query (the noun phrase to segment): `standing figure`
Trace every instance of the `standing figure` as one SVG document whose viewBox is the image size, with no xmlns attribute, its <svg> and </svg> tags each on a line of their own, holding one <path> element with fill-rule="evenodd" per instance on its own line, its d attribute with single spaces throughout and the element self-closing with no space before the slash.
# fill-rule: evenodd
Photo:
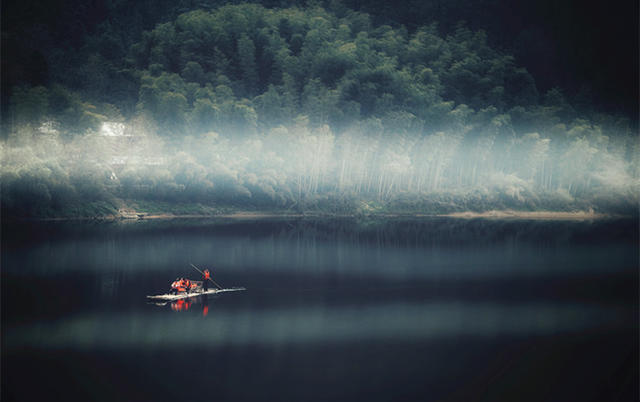
<svg viewBox="0 0 640 402">
<path fill-rule="evenodd" d="M 208 290 L 210 278 L 210 273 L 208 269 L 205 269 L 203 273 L 203 282 L 202 284 L 204 293 L 205 292 L 209 291 Z"/>
</svg>

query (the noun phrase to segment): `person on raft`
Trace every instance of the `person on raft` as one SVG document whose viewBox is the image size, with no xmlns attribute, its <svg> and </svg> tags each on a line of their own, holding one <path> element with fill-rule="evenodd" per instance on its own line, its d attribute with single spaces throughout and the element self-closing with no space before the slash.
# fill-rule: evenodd
<svg viewBox="0 0 640 402">
<path fill-rule="evenodd" d="M 170 295 L 171 294 L 177 294 L 181 292 L 186 292 L 188 293 L 191 287 L 191 282 L 187 279 L 181 278 L 177 278 L 171 285 Z"/>
<path fill-rule="evenodd" d="M 176 278 L 176 279 L 173 283 L 172 281 L 171 287 L 170 294 L 176 294 L 181 291 L 185 291 L 184 290 L 181 286 L 181 278 Z"/>
<path fill-rule="evenodd" d="M 210 278 L 210 273 L 208 269 L 205 269 L 203 273 L 203 280 L 202 284 L 203 290 L 204 292 L 208 291 L 209 284 Z"/>
</svg>

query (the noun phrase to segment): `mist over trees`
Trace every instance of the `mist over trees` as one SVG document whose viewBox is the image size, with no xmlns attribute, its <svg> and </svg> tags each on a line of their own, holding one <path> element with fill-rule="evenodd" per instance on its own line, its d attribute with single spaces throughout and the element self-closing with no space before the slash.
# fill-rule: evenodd
<svg viewBox="0 0 640 402">
<path fill-rule="evenodd" d="M 435 23 L 408 31 L 405 27 L 374 24 L 371 17 L 334 2 L 329 6 L 270 8 L 255 3 L 186 11 L 137 35 L 108 23 L 88 37 L 81 60 L 72 65 L 55 62 L 56 52 L 50 52 L 52 84 L 13 87 L 7 113 L 3 115 L 2 214 L 25 216 L 104 214 L 137 202 L 184 203 L 245 208 L 346 213 L 390 212 L 444 212 L 509 208 L 566 210 L 587 209 L 637 214 L 640 173 L 640 147 L 634 125 L 625 118 L 596 112 L 582 99 L 568 99 L 559 87 L 539 94 L 534 78 L 509 55 L 490 46 L 486 32 L 471 30 L 462 22 L 444 36 Z"/>
</svg>

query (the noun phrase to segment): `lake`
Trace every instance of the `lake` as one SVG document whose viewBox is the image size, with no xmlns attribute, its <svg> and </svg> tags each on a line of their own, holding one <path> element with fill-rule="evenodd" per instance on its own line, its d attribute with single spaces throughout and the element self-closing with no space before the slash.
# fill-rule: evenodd
<svg viewBox="0 0 640 402">
<path fill-rule="evenodd" d="M 571 401 L 638 400 L 638 224 L 636 220 L 554 221 L 427 218 L 348 219 L 275 219 L 4 223 L 2 229 L 2 401 L 55 400 L 161 401 L 165 400 L 270 401 L 415 401 L 440 400 Z M 175 277 L 201 278 L 189 264 L 212 270 L 214 280 L 225 287 L 242 286 L 247 290 L 165 304 L 147 303 L 146 295 L 165 293 Z"/>
</svg>

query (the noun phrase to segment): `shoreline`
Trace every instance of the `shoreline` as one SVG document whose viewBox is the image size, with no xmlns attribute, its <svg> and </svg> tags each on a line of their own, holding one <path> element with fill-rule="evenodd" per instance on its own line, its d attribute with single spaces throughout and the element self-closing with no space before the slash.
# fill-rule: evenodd
<svg viewBox="0 0 640 402">
<path fill-rule="evenodd" d="M 243 220 L 285 218 L 291 219 L 308 218 L 358 218 L 362 219 L 389 218 L 449 218 L 470 220 L 475 219 L 504 220 L 578 221 L 623 218 L 634 218 L 630 215 L 623 215 L 593 212 L 593 210 L 585 211 L 528 211 L 506 210 L 491 210 L 482 212 L 467 211 L 442 214 L 396 213 L 348 214 L 316 213 L 287 213 L 239 211 L 234 213 L 216 214 L 173 214 L 169 213 L 149 214 L 134 218 L 116 215 L 111 215 L 87 217 L 22 218 L 15 218 L 3 219 L 7 221 L 68 221 L 131 222 L 151 220 L 196 219 L 222 219 Z"/>
<path fill-rule="evenodd" d="M 488 219 L 515 219 L 538 220 L 591 220 L 615 218 L 625 217 L 626 216 L 602 213 L 597 213 L 592 210 L 588 211 L 525 211 L 503 210 L 490 210 L 492 211 L 478 212 L 467 211 L 441 215 L 444 216 L 462 219 L 475 219 L 479 218 Z"/>
</svg>

